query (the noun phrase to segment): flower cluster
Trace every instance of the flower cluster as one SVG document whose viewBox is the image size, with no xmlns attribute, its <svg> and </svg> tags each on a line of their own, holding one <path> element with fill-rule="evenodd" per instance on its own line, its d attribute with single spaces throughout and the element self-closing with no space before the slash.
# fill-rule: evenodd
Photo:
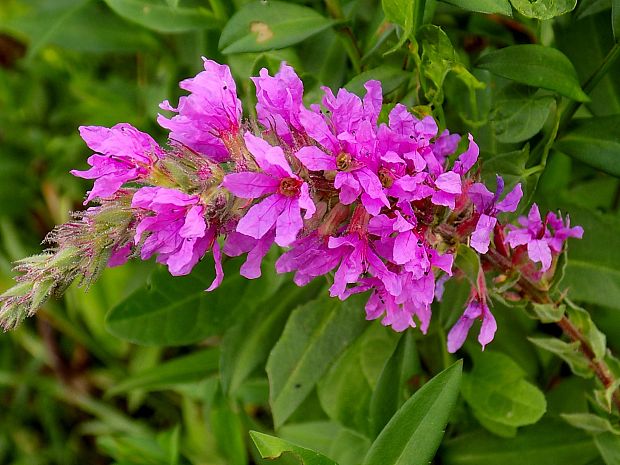
<svg viewBox="0 0 620 465">
<path fill-rule="evenodd" d="M 96 181 L 86 200 L 104 204 L 128 195 L 133 217 L 130 228 L 133 240 L 115 249 L 109 265 L 116 265 L 135 255 L 145 259 L 155 255 L 175 275 L 186 275 L 207 252 L 212 250 L 216 266 L 216 278 L 209 290 L 215 289 L 223 281 L 222 258 L 247 254 L 240 273 L 251 280 L 261 275 L 261 262 L 274 243 L 286 249 L 275 264 L 279 273 L 293 272 L 299 286 L 325 274 L 331 278 L 330 296 L 343 300 L 356 293 L 368 292 L 367 319 L 378 319 L 398 332 L 416 326 L 426 333 L 431 319 L 431 303 L 440 296 L 444 281 L 458 272 L 453 265 L 458 248 L 469 246 L 483 258 L 491 250 L 509 261 L 523 260 L 525 248 L 538 280 L 549 272 L 567 237 L 581 237 L 582 232 L 551 212 L 543 222 L 535 205 L 527 218 L 520 219 L 521 228 L 502 225 L 497 215 L 516 211 L 523 194 L 520 183 L 505 194 L 504 180 L 498 176 L 495 194 L 482 183 L 476 165 L 480 151 L 471 134 L 465 139 L 440 128 L 431 116 L 416 117 L 403 104 L 396 104 L 384 117 L 382 88 L 379 81 L 367 81 L 363 98 L 342 88 L 336 93 L 325 87 L 321 104 L 304 105 L 302 80 L 285 62 L 273 77 L 264 68 L 255 79 L 257 122 L 245 122 L 229 67 L 204 59 L 204 71 L 180 84 L 190 94 L 181 98 L 176 108 L 166 101 L 160 107 L 175 114 L 170 118 L 160 115 L 159 124 L 170 131 L 170 150 L 163 150 L 151 137 L 124 123 L 111 128 L 83 127 L 79 132 L 95 154 L 88 159 L 91 169 L 71 173 Z M 484 346 L 492 340 L 497 326 L 489 307 L 483 272 L 473 283 L 468 306 L 448 336 L 448 348 L 453 352 L 462 345 L 475 319 L 482 320 L 479 342 Z M 121 189 L 130 180 L 139 188 Z"/>
</svg>

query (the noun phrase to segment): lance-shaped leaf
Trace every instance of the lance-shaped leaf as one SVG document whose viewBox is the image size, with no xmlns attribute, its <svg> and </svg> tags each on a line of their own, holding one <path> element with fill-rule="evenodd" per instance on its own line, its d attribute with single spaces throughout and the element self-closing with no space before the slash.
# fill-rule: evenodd
<svg viewBox="0 0 620 465">
<path fill-rule="evenodd" d="M 255 431 L 251 431 L 250 435 L 259 452 L 263 458 L 275 459 L 280 457 L 284 454 L 290 454 L 297 458 L 302 465 L 338 465 L 337 463 L 317 452 L 294 444 L 279 438 Z"/>
<path fill-rule="evenodd" d="M 447 422 L 458 397 L 463 361 L 459 361 L 436 376 L 418 391 L 399 409 L 374 442 L 364 460 L 362 465 L 427 465 L 434 456 L 443 436 Z"/>
</svg>

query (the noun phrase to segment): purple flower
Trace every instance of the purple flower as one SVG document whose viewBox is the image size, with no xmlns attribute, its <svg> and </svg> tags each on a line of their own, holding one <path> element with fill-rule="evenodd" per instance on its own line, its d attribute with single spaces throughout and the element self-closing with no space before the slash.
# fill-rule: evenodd
<svg viewBox="0 0 620 465">
<path fill-rule="evenodd" d="M 72 170 L 70 174 L 87 179 L 95 179 L 94 185 L 84 204 L 97 197 L 102 198 L 108 198 L 115 194 L 123 184 L 131 180 L 142 179 L 148 176 L 155 161 L 159 158 L 164 156 L 164 152 L 154 140 L 147 134 L 141 132 L 129 124 L 121 123 L 109 128 L 94 126 L 81 126 L 79 130 L 82 138 L 91 149 L 97 152 L 88 158 L 88 164 L 92 167 L 87 171 Z"/>
<path fill-rule="evenodd" d="M 224 253 L 232 258 L 247 253 L 246 261 L 240 268 L 240 274 L 248 279 L 255 279 L 260 277 L 262 273 L 261 268 L 262 261 L 273 244 L 275 236 L 275 232 L 273 230 L 258 239 L 234 231 L 228 234 L 224 247 Z"/>
<path fill-rule="evenodd" d="M 222 140 L 237 132 L 239 128 L 242 111 L 241 103 L 236 94 L 236 86 L 228 67 L 203 58 L 205 71 L 201 72 L 193 78 L 187 79 L 180 83 L 180 87 L 190 92 L 190 95 L 181 97 L 177 108 L 173 108 L 167 100 L 159 106 L 163 109 L 178 113 L 170 119 L 159 114 L 158 121 L 161 126 L 171 131 L 170 138 L 181 143 L 198 152 L 218 162 L 228 160 L 229 154 Z"/>
<path fill-rule="evenodd" d="M 468 304 L 463 314 L 449 332 L 447 340 L 448 350 L 451 353 L 456 352 L 464 343 L 470 329 L 475 319 L 482 319 L 481 328 L 477 339 L 483 348 L 493 340 L 497 327 L 495 319 L 484 301 L 475 297 Z"/>
<path fill-rule="evenodd" d="M 216 240 L 218 231 L 215 225 L 207 225 L 204 215 L 205 209 L 198 196 L 186 194 L 174 189 L 159 187 L 143 187 L 135 193 L 132 202 L 132 207 L 143 209 L 154 215 L 145 216 L 137 226 L 134 240 L 137 245 L 141 244 L 140 251 L 142 260 L 149 259 L 153 254 L 158 254 L 157 262 L 167 265 L 170 273 L 174 276 L 187 275 L 210 247 L 212 246 L 216 265 L 216 279 L 208 290 L 214 289 L 221 281 L 222 276 L 220 251 Z M 146 232 L 146 239 L 142 238 Z"/>
<path fill-rule="evenodd" d="M 262 172 L 244 172 L 228 174 L 224 179 L 222 185 L 235 195 L 242 198 L 251 199 L 256 199 L 268 194 L 266 198 L 250 208 L 237 225 L 237 232 L 256 239 L 260 239 L 275 227 L 276 232 L 275 241 L 278 245 L 287 246 L 295 240 L 299 232 L 303 227 L 303 221 L 301 215 L 301 208 L 305 209 L 305 218 L 309 219 L 316 211 L 315 205 L 310 196 L 308 184 L 292 171 L 281 148 L 272 146 L 262 139 L 246 131 L 245 138 L 246 146 L 255 159 Z"/>
<path fill-rule="evenodd" d="M 273 129 L 277 135 L 288 143 L 292 142 L 291 128 L 297 131 L 303 131 L 299 116 L 303 95 L 303 84 L 293 69 L 283 61 L 280 68 L 274 77 L 269 76 L 268 70 L 264 68 L 260 70 L 260 77 L 251 78 L 256 87 L 257 104 L 256 108 L 258 120 L 264 127 Z"/>
<path fill-rule="evenodd" d="M 495 194 L 491 193 L 482 183 L 475 183 L 468 189 L 467 193 L 480 216 L 475 229 L 471 237 L 471 246 L 477 251 L 482 254 L 487 254 L 490 242 L 490 236 L 497 222 L 496 216 L 501 212 L 515 212 L 523 195 L 523 192 L 520 183 L 515 186 L 512 191 L 508 193 L 502 201 L 498 201 L 504 190 L 504 182 L 502 177 L 497 176 L 497 188 Z"/>
<path fill-rule="evenodd" d="M 532 261 L 542 263 L 541 271 L 544 272 L 550 268 L 552 261 L 552 253 L 559 254 L 562 250 L 564 241 L 570 237 L 581 238 L 583 234 L 582 226 L 570 227 L 570 220 L 567 216 L 567 224 L 565 226 L 561 218 L 550 212 L 547 216 L 545 222 L 542 221 L 538 206 L 534 202 L 527 217 L 520 217 L 518 221 L 524 227 L 518 228 L 509 224 L 510 230 L 506 237 L 506 242 L 513 248 L 523 245 L 527 245 L 528 256 Z M 548 229 L 549 225 L 553 229 Z"/>
</svg>

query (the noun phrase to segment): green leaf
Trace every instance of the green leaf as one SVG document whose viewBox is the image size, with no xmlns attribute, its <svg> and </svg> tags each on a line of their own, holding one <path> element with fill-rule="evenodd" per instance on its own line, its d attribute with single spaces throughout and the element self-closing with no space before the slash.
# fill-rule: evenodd
<svg viewBox="0 0 620 465">
<path fill-rule="evenodd" d="M 556 355 L 566 362 L 574 373 L 579 376 L 586 378 L 590 378 L 593 374 L 588 361 L 581 350 L 579 341 L 568 343 L 556 338 L 538 338 L 530 337 L 529 340 L 535 345 Z"/>
<path fill-rule="evenodd" d="M 594 442 L 602 457 L 606 465 L 620 465 L 620 437 L 610 433 L 605 433 L 594 436 Z"/>
<path fill-rule="evenodd" d="M 432 379 L 419 390 L 402 406 L 385 427 L 372 445 L 362 464 L 365 465 L 427 465 L 434 456 L 443 436 L 450 414 L 456 403 L 458 395 L 462 369 L 462 361 L 458 361 Z"/>
<path fill-rule="evenodd" d="M 527 17 L 543 20 L 547 20 L 562 15 L 571 11 L 577 6 L 577 0 L 510 0 L 514 8 L 520 13 Z"/>
<path fill-rule="evenodd" d="M 279 1 L 260 2 L 249 3 L 234 14 L 225 26 L 220 37 L 219 46 L 223 53 L 255 52 L 288 47 L 298 43 L 332 26 L 336 22 L 322 16 L 313 9 L 307 7 Z"/>
<path fill-rule="evenodd" d="M 475 251 L 465 244 L 459 244 L 455 261 L 455 266 L 463 272 L 473 286 L 478 286 L 478 278 L 481 267 L 479 255 Z"/>
<path fill-rule="evenodd" d="M 322 408 L 329 417 L 345 426 L 366 434 L 369 429 L 369 406 L 372 393 L 371 381 L 365 374 L 365 365 L 368 341 L 383 336 L 383 345 L 389 345 L 391 341 L 385 328 L 377 324 L 372 324 L 335 362 L 317 386 L 317 392 Z"/>
<path fill-rule="evenodd" d="M 424 5 L 425 1 L 421 0 L 382 0 L 382 6 L 386 20 L 401 27 L 403 31 L 400 39 L 395 46 L 390 49 L 387 53 L 391 53 L 397 50 L 414 34 L 416 26 L 415 21 L 416 12 L 420 7 Z"/>
<path fill-rule="evenodd" d="M 368 438 L 352 430 L 343 427 L 335 422 L 325 421 L 314 421 L 316 422 L 293 423 L 285 425 L 279 430 L 279 434 L 282 438 L 304 447 L 313 449 L 334 460 L 340 465 L 359 465 L 360 457 L 366 453 L 372 443 Z"/>
<path fill-rule="evenodd" d="M 503 14 L 507 16 L 512 16 L 512 9 L 509 0 L 442 0 L 445 2 L 469 11 L 491 14 Z"/>
<path fill-rule="evenodd" d="M 576 305 L 566 298 L 567 305 L 567 312 L 570 320 L 583 336 L 585 341 L 588 343 L 597 359 L 602 360 L 606 353 L 606 336 L 596 326 L 592 320 L 590 314 L 584 309 Z"/>
<path fill-rule="evenodd" d="M 525 372 L 509 357 L 501 353 L 485 351 L 475 356 L 473 370 L 463 376 L 461 391 L 465 399 L 474 411 L 478 411 L 484 417 L 494 422 L 513 427 L 517 427 L 532 424 L 538 421 L 546 411 L 546 402 L 543 393 L 535 386 L 525 380 Z"/>
<path fill-rule="evenodd" d="M 138 373 L 127 378 L 112 387 L 107 393 L 109 395 L 114 395 L 136 389 L 141 389 L 150 391 L 164 389 L 176 384 L 187 383 L 198 381 L 217 371 L 220 357 L 219 349 L 214 348 L 199 351 L 188 355 L 175 358 L 159 364 L 154 367 Z"/>
<path fill-rule="evenodd" d="M 509 143 L 514 143 L 528 140 L 541 130 L 550 112 L 554 97 L 547 95 L 540 95 L 534 88 L 512 84 L 503 88 L 496 97 L 493 108 L 492 119 L 495 124 L 496 137 L 500 142 Z"/>
<path fill-rule="evenodd" d="M 522 465 L 526 464 L 539 465 L 587 465 L 595 459 L 598 454 L 590 436 L 579 430 L 571 427 L 562 421 L 546 419 L 535 425 L 521 429 L 515 438 L 506 439 L 498 437 L 483 431 L 472 431 L 445 442 L 441 452 L 441 463 L 445 465 Z"/>
<path fill-rule="evenodd" d="M 297 286 L 291 282 L 286 284 L 272 297 L 259 306 L 255 312 L 227 331 L 222 341 L 220 371 L 222 387 L 225 393 L 236 391 L 250 374 L 262 363 L 267 359 L 269 353 L 281 334 L 288 316 L 295 307 L 309 300 L 314 296 L 321 293 L 320 282 L 318 280 L 303 287 Z"/>
<path fill-rule="evenodd" d="M 539 173 L 531 173 L 526 167 L 529 156 L 529 145 L 526 144 L 521 150 L 498 154 L 487 158 L 486 153 L 482 165 L 482 170 L 483 180 L 487 185 L 492 186 L 496 183 L 496 175 L 501 174 L 504 179 L 505 185 L 505 192 L 512 190 L 517 183 L 522 183 L 522 187 L 524 192 L 524 198 L 520 203 L 520 208 L 525 208 L 529 203 L 529 199 L 533 194 L 539 178 Z"/>
<path fill-rule="evenodd" d="M 370 407 L 370 415 L 371 431 L 373 438 L 377 436 L 404 402 L 404 391 L 405 383 L 416 373 L 420 371 L 420 362 L 412 332 L 408 331 L 401 338 L 394 352 L 385 364 L 371 398 Z"/>
<path fill-rule="evenodd" d="M 614 176 L 620 177 L 620 130 L 620 114 L 615 116 L 595 117 L 576 120 L 567 133 L 561 136 L 555 144 L 554 148 L 574 158 Z"/>
<path fill-rule="evenodd" d="M 561 414 L 560 416 L 568 423 L 572 426 L 579 428 L 591 433 L 604 433 L 608 432 L 616 435 L 620 435 L 620 430 L 613 426 L 608 419 L 602 417 L 591 413 L 573 413 L 569 414 Z"/>
<path fill-rule="evenodd" d="M 337 463 L 313 450 L 307 449 L 276 437 L 254 431 L 250 431 L 250 435 L 260 454 L 264 458 L 274 459 L 280 457 L 285 453 L 290 453 L 299 459 L 300 463 L 304 465 L 338 465 Z"/>
<path fill-rule="evenodd" d="M 612 0 L 612 29 L 614 37 L 618 44 L 620 41 L 620 0 Z"/>
<path fill-rule="evenodd" d="M 212 12 L 204 8 L 194 8 L 172 7 L 168 5 L 163 5 L 161 1 L 153 0 L 104 0 L 107 5 L 116 13 L 126 19 L 158 32 L 169 33 L 177 33 L 205 29 L 219 29 L 221 24 Z"/>
<path fill-rule="evenodd" d="M 220 287 L 212 292 L 205 292 L 214 278 L 213 263 L 212 259 L 206 259 L 196 266 L 191 275 L 180 277 L 172 277 L 165 268 L 159 266 L 150 277 L 147 287 L 136 291 L 109 312 L 106 318 L 106 325 L 112 334 L 135 343 L 160 346 L 189 344 L 220 333 L 266 297 L 266 293 L 275 293 L 278 287 L 276 283 L 268 281 L 273 274 L 265 273 L 260 280 L 247 280 L 238 274 L 240 259 L 227 261 L 224 266 L 226 277 Z"/>
<path fill-rule="evenodd" d="M 247 451 L 244 438 L 247 433 L 239 415 L 233 410 L 230 404 L 230 400 L 222 394 L 218 388 L 210 409 L 210 423 L 219 449 L 221 453 L 226 459 L 227 465 L 246 465 L 248 462 Z"/>
<path fill-rule="evenodd" d="M 584 93 L 580 86 L 575 69 L 567 57 L 557 49 L 534 44 L 509 46 L 489 53 L 481 57 L 477 64 L 481 69 L 486 69 L 495 74 L 514 81 L 531 86 L 550 90 L 577 101 L 584 102 L 589 100 L 588 96 Z"/>
<path fill-rule="evenodd" d="M 562 304 L 561 305 L 551 304 L 539 304 L 532 301 L 531 306 L 532 311 L 537 319 L 538 319 L 543 323 L 551 323 L 556 322 L 561 320 L 566 310 L 566 306 Z"/>
<path fill-rule="evenodd" d="M 364 319 L 362 296 L 349 299 L 342 303 L 336 299 L 324 297 L 315 300 L 295 310 L 291 315 L 279 340 L 270 354 L 266 368 L 270 384 L 270 402 L 276 428 L 283 424 L 308 395 L 325 372 L 350 343 L 359 336 L 367 324 Z"/>
<path fill-rule="evenodd" d="M 345 88 L 351 92 L 361 95 L 365 92 L 364 84 L 369 80 L 375 79 L 381 82 L 382 86 L 383 94 L 386 95 L 397 89 L 410 78 L 410 73 L 391 65 L 382 65 L 357 75 L 346 84 Z"/>
<path fill-rule="evenodd" d="M 451 72 L 455 74 L 457 78 L 463 82 L 472 95 L 476 89 L 481 89 L 486 86 L 473 76 L 461 62 L 449 38 L 440 27 L 433 25 L 424 25 L 418 32 L 417 37 L 422 49 L 421 63 L 422 77 L 421 82 L 426 98 L 431 102 L 437 105 L 441 104 L 444 98 L 443 87 L 447 75 Z"/>
</svg>

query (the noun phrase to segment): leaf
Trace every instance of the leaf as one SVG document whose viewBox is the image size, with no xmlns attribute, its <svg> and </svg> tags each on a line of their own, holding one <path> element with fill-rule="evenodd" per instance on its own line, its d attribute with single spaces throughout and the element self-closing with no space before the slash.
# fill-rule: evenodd
<svg viewBox="0 0 620 465">
<path fill-rule="evenodd" d="M 246 465 L 248 462 L 247 451 L 244 438 L 247 433 L 239 415 L 231 409 L 230 400 L 222 394 L 218 388 L 210 409 L 210 422 L 216 441 L 218 448 L 226 461 L 227 465 Z"/>
<path fill-rule="evenodd" d="M 585 341 L 587 341 L 597 359 L 602 360 L 605 356 L 607 347 L 605 334 L 600 331 L 593 322 L 589 313 L 584 309 L 574 304 L 574 303 L 567 299 L 567 312 L 570 320 L 583 336 Z"/>
<path fill-rule="evenodd" d="M 496 183 L 496 175 L 499 174 L 503 177 L 505 184 L 505 192 L 512 190 L 517 183 L 522 183 L 522 187 L 524 192 L 524 197 L 521 201 L 519 210 L 527 207 L 533 194 L 539 178 L 539 173 L 531 173 L 526 167 L 529 156 L 529 145 L 526 144 L 521 150 L 498 154 L 488 158 L 485 156 L 482 166 L 482 170 L 483 180 L 487 185 L 492 186 Z"/>
<path fill-rule="evenodd" d="M 620 43 L 620 0 L 612 0 L 612 27 L 613 35 L 616 41 L 616 43 Z"/>
<path fill-rule="evenodd" d="M 547 20 L 562 15 L 571 11 L 577 6 L 577 0 L 510 0 L 514 8 L 520 13 L 527 17 L 543 20 Z"/>
<path fill-rule="evenodd" d="M 489 53 L 481 57 L 476 66 L 508 79 L 531 86 L 550 90 L 577 101 L 585 102 L 590 100 L 580 87 L 576 72 L 571 62 L 563 53 L 556 49 L 535 44 L 525 44 L 506 47 Z"/>
<path fill-rule="evenodd" d="M 616 177 L 620 177 L 620 130 L 620 115 L 577 119 L 566 134 L 562 135 L 554 145 L 556 149 L 576 159 Z"/>
<path fill-rule="evenodd" d="M 351 92 L 361 95 L 365 92 L 364 85 L 368 80 L 374 79 L 380 81 L 382 85 L 383 94 L 386 95 L 396 90 L 410 78 L 410 73 L 391 65 L 380 65 L 380 66 L 357 75 L 346 84 L 345 88 Z"/>
<path fill-rule="evenodd" d="M 420 371 L 420 362 L 412 332 L 404 332 L 392 355 L 385 364 L 371 398 L 370 407 L 370 421 L 371 433 L 373 437 L 377 436 L 404 402 L 404 387 L 406 382 L 416 373 Z"/>
<path fill-rule="evenodd" d="M 585 357 L 581 350 L 579 341 L 568 343 L 556 338 L 540 338 L 530 337 L 529 339 L 533 344 L 558 356 L 567 363 L 575 374 L 584 378 L 591 378 L 593 375 L 589 362 Z"/>
<path fill-rule="evenodd" d="M 284 285 L 274 296 L 257 307 L 257 311 L 244 319 L 226 332 L 221 345 L 222 356 L 221 354 L 220 372 L 222 387 L 225 393 L 236 391 L 247 377 L 262 363 L 266 360 L 269 353 L 281 334 L 287 319 L 293 309 L 321 292 L 318 280 L 303 287 L 299 287 L 291 282 Z"/>
<path fill-rule="evenodd" d="M 473 286 L 477 286 L 478 282 L 478 278 L 481 267 L 479 255 L 475 251 L 465 244 L 459 244 L 455 261 L 455 266 L 463 272 Z"/>
<path fill-rule="evenodd" d="M 620 437 L 611 433 L 602 433 L 604 434 L 599 434 L 594 437 L 594 442 L 602 457 L 606 465 L 620 465 Z"/>
<path fill-rule="evenodd" d="M 121 17 L 158 32 L 169 33 L 178 33 L 206 29 L 219 29 L 221 24 L 212 12 L 204 8 L 194 8 L 172 7 L 155 0 L 103 0 L 111 9 Z"/>
<path fill-rule="evenodd" d="M 461 390 L 463 396 L 469 405 L 483 416 L 494 422 L 513 427 L 517 427 L 535 423 L 542 417 L 546 410 L 546 402 L 543 393 L 535 386 L 525 380 L 525 373 L 509 356 L 499 353 L 487 351 L 477 354 L 474 360 L 474 367 L 472 371 L 464 375 Z"/>
<path fill-rule="evenodd" d="M 498 437 L 483 431 L 472 431 L 445 442 L 441 452 L 442 465 L 522 465 L 526 464 L 539 465 L 587 465 L 596 458 L 598 454 L 590 436 L 579 430 L 571 427 L 562 421 L 546 419 L 533 426 L 522 428 L 515 438 L 506 439 Z"/>
<path fill-rule="evenodd" d="M 296 44 L 332 26 L 336 21 L 324 17 L 311 8 L 284 2 L 271 0 L 267 2 L 262 1 L 249 3 L 234 14 L 226 24 L 220 37 L 219 48 L 224 54 L 246 52 L 255 52 L 288 47 Z"/>
<path fill-rule="evenodd" d="M 502 14 L 508 16 L 512 16 L 512 9 L 509 0 L 442 0 L 448 3 L 466 10 L 480 13 L 495 14 L 493 13 Z"/>
<path fill-rule="evenodd" d="M 379 325 L 372 324 L 367 329 L 335 362 L 317 386 L 317 392 L 322 408 L 330 418 L 345 426 L 365 434 L 369 431 L 369 407 L 372 391 L 370 381 L 365 374 L 364 365 L 367 350 L 366 342 L 382 334 L 384 345 L 388 345 L 391 341 L 385 337 L 385 328 Z"/>
<path fill-rule="evenodd" d="M 467 87 L 472 95 L 476 89 L 481 89 L 486 86 L 473 76 L 461 62 L 449 38 L 440 27 L 433 25 L 424 25 L 418 32 L 417 37 L 422 47 L 421 64 L 422 76 L 421 83 L 426 97 L 431 103 L 441 104 L 444 98 L 443 89 L 444 82 L 448 73 L 453 72 Z"/>
<path fill-rule="evenodd" d="M 579 428 L 591 433 L 603 433 L 608 432 L 616 435 L 620 435 L 620 431 L 611 424 L 609 420 L 597 415 L 589 413 L 575 413 L 567 414 L 563 413 L 560 416 L 568 423 L 572 426 Z"/>
<path fill-rule="evenodd" d="M 362 296 L 356 296 L 342 303 L 336 299 L 324 297 L 315 300 L 295 310 L 291 315 L 279 340 L 270 354 L 266 368 L 270 385 L 270 402 L 276 428 L 282 425 L 308 395 L 325 372 L 350 343 L 358 337 L 366 326 L 361 300 Z"/>
<path fill-rule="evenodd" d="M 253 441 L 262 457 L 272 459 L 277 458 L 288 452 L 293 454 L 304 465 L 338 465 L 337 463 L 315 451 L 298 446 L 282 439 L 255 431 L 250 431 L 250 435 Z"/>
<path fill-rule="evenodd" d="M 531 306 L 532 311 L 537 319 L 538 319 L 543 323 L 551 323 L 556 322 L 561 320 L 566 310 L 566 306 L 562 304 L 558 305 L 552 303 L 550 304 L 539 304 L 532 301 Z"/>
<path fill-rule="evenodd" d="M 514 143 L 528 140 L 541 130 L 550 112 L 554 97 L 547 95 L 542 95 L 533 88 L 514 84 L 510 84 L 502 89 L 497 96 L 494 103 L 493 112 L 491 117 L 495 124 L 496 137 L 500 142 L 509 143 Z"/>
<path fill-rule="evenodd" d="M 219 349 L 214 348 L 199 351 L 188 355 L 179 357 L 166 361 L 144 371 L 135 374 L 131 376 L 110 388 L 106 395 L 114 395 L 136 389 L 142 389 L 150 391 L 164 389 L 176 384 L 187 383 L 198 381 L 217 371 L 219 362 Z"/>
<path fill-rule="evenodd" d="M 392 53 L 402 47 L 407 40 L 414 34 L 416 28 L 415 19 L 419 8 L 424 7 L 425 1 L 419 0 L 381 0 L 382 7 L 386 20 L 394 24 L 399 26 L 403 29 L 402 34 L 399 40 L 386 54 Z"/>
<path fill-rule="evenodd" d="M 267 281 L 273 274 L 264 273 L 260 280 L 247 280 L 238 274 L 240 259 L 227 261 L 224 266 L 226 277 L 220 287 L 212 292 L 204 292 L 214 278 L 213 263 L 210 258 L 199 263 L 190 275 L 181 277 L 172 277 L 164 267 L 159 267 L 150 277 L 146 288 L 137 290 L 110 311 L 106 318 L 106 326 L 112 334 L 132 342 L 147 345 L 181 345 L 193 343 L 221 332 L 232 324 L 247 311 L 260 303 L 268 294 L 276 292 L 278 285 Z"/>
<path fill-rule="evenodd" d="M 446 425 L 457 400 L 462 370 L 462 360 L 454 364 L 434 377 L 412 396 L 397 412 L 375 440 L 363 461 L 363 465 L 427 465 L 434 456 L 443 436 Z"/>
<path fill-rule="evenodd" d="M 314 421 L 316 422 L 293 423 L 285 425 L 279 430 L 279 434 L 282 438 L 304 447 L 313 449 L 334 460 L 340 465 L 359 465 L 360 457 L 366 453 L 371 444 L 368 438 L 352 430 L 343 427 L 335 422 L 325 421 Z"/>
</svg>

